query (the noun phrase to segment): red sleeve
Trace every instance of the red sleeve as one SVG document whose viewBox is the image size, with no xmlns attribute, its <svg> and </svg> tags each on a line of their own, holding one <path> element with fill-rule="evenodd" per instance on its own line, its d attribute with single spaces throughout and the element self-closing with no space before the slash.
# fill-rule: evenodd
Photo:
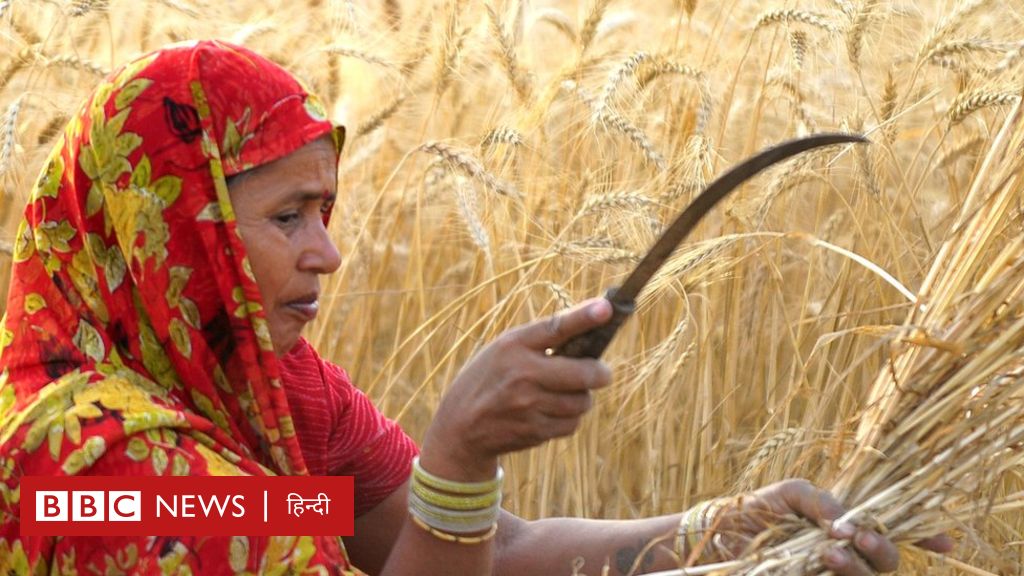
<svg viewBox="0 0 1024 576">
<path fill-rule="evenodd" d="M 395 422 L 383 416 L 363 393 L 354 386 L 343 369 L 320 358 L 309 344 L 303 340 L 291 353 L 281 359 L 282 371 L 296 430 L 307 466 L 312 474 L 350 475 L 355 477 L 355 515 L 359 516 L 371 510 L 403 484 L 411 474 L 411 460 L 418 452 L 416 445 Z"/>
</svg>

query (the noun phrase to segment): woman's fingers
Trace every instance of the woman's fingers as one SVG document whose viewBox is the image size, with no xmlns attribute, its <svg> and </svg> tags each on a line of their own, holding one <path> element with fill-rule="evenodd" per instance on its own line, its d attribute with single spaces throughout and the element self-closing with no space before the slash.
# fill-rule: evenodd
<svg viewBox="0 0 1024 576">
<path fill-rule="evenodd" d="M 611 381 L 611 372 L 607 365 L 599 360 L 589 359 L 578 359 L 552 356 L 539 359 L 533 375 L 534 380 L 545 390 L 556 393 L 573 393 L 602 388 L 608 385 Z"/>
<path fill-rule="evenodd" d="M 955 547 L 955 542 L 952 537 L 946 534 L 941 534 L 917 542 L 915 545 L 923 549 L 942 554 L 951 552 Z"/>
<path fill-rule="evenodd" d="M 859 563 L 864 564 L 864 569 L 871 568 L 865 573 L 894 571 L 899 565 L 899 550 L 891 541 L 872 530 L 855 528 L 853 524 L 845 522 L 832 523 L 846 512 L 844 508 L 830 493 L 804 480 L 786 482 L 781 493 L 785 502 L 793 512 L 818 523 L 831 523 L 830 535 L 836 538 L 850 540 L 857 554 L 845 553 L 852 558 L 845 565 L 846 571 L 836 573 L 856 575 L 862 573 Z"/>
<path fill-rule="evenodd" d="M 823 562 L 827 568 L 839 576 L 870 576 L 875 573 L 862 558 L 841 547 L 836 546 L 826 552 L 823 556 Z"/>
<path fill-rule="evenodd" d="M 560 314 L 533 322 L 511 332 L 518 341 L 529 348 L 542 351 L 549 348 L 556 348 L 567 342 L 574 337 L 607 323 L 612 315 L 611 305 L 605 298 L 595 298 L 583 302 L 569 310 Z"/>
</svg>

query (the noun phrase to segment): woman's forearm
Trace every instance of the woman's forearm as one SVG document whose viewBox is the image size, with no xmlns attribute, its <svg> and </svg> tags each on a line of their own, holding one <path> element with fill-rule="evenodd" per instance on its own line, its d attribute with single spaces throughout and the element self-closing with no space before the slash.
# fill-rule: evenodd
<svg viewBox="0 0 1024 576">
<path fill-rule="evenodd" d="M 579 571 L 598 575 L 605 564 L 610 567 L 609 574 L 617 575 L 636 574 L 674 568 L 680 565 L 673 550 L 680 514 L 636 520 L 594 520 L 571 518 L 560 518 L 526 521 L 506 512 L 501 519 L 495 554 L 495 574 L 512 576 L 522 574 L 572 574 L 574 566 L 583 568 Z"/>
</svg>

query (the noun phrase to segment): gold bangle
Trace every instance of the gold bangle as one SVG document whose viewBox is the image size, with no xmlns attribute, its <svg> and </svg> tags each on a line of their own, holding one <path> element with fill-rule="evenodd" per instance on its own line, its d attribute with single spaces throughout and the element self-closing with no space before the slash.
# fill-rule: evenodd
<svg viewBox="0 0 1024 576">
<path fill-rule="evenodd" d="M 692 555 L 699 549 L 703 552 L 702 546 L 705 540 L 705 534 L 712 528 L 715 517 L 722 507 L 722 499 L 713 499 L 700 502 L 685 512 L 680 519 L 674 545 L 677 556 L 681 559 Z"/>
<path fill-rule="evenodd" d="M 489 540 L 495 536 L 499 525 L 496 521 L 487 532 L 478 536 L 461 536 L 442 531 L 432 527 L 416 516 L 410 513 L 410 517 L 415 524 L 431 535 L 439 539 L 447 542 L 468 545 L 473 545 L 480 544 Z"/>
<path fill-rule="evenodd" d="M 488 508 L 500 502 L 501 491 L 495 491 L 479 495 L 458 495 L 439 492 L 420 482 L 414 476 L 414 480 L 410 485 L 410 489 L 427 503 L 453 510 L 478 510 Z"/>
<path fill-rule="evenodd" d="M 413 458 L 413 479 L 432 489 L 454 494 L 475 496 L 490 493 L 501 489 L 504 475 L 503 470 L 499 464 L 495 479 L 481 482 L 462 482 L 447 480 L 434 475 L 424 470 L 420 464 L 419 455 Z"/>
</svg>

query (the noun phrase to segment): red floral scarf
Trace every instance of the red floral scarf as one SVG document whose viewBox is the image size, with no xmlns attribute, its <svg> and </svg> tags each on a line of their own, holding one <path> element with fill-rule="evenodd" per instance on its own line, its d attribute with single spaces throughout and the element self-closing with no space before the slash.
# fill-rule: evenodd
<svg viewBox="0 0 1024 576">
<path fill-rule="evenodd" d="M 295 570 L 344 569 L 348 563 L 339 538 L 208 538 L 42 539 L 18 537 L 19 477 L 26 475 L 122 474 L 155 475 L 306 474 L 306 466 L 299 448 L 259 296 L 234 220 L 225 177 L 277 159 L 326 134 L 336 134 L 319 101 L 283 69 L 246 49 L 220 42 L 179 44 L 135 59 L 105 80 L 69 124 L 38 178 L 17 236 L 11 287 L 0 341 L 0 573 L 23 573 L 76 568 L 139 573 L 241 573 L 290 562 Z"/>
</svg>

